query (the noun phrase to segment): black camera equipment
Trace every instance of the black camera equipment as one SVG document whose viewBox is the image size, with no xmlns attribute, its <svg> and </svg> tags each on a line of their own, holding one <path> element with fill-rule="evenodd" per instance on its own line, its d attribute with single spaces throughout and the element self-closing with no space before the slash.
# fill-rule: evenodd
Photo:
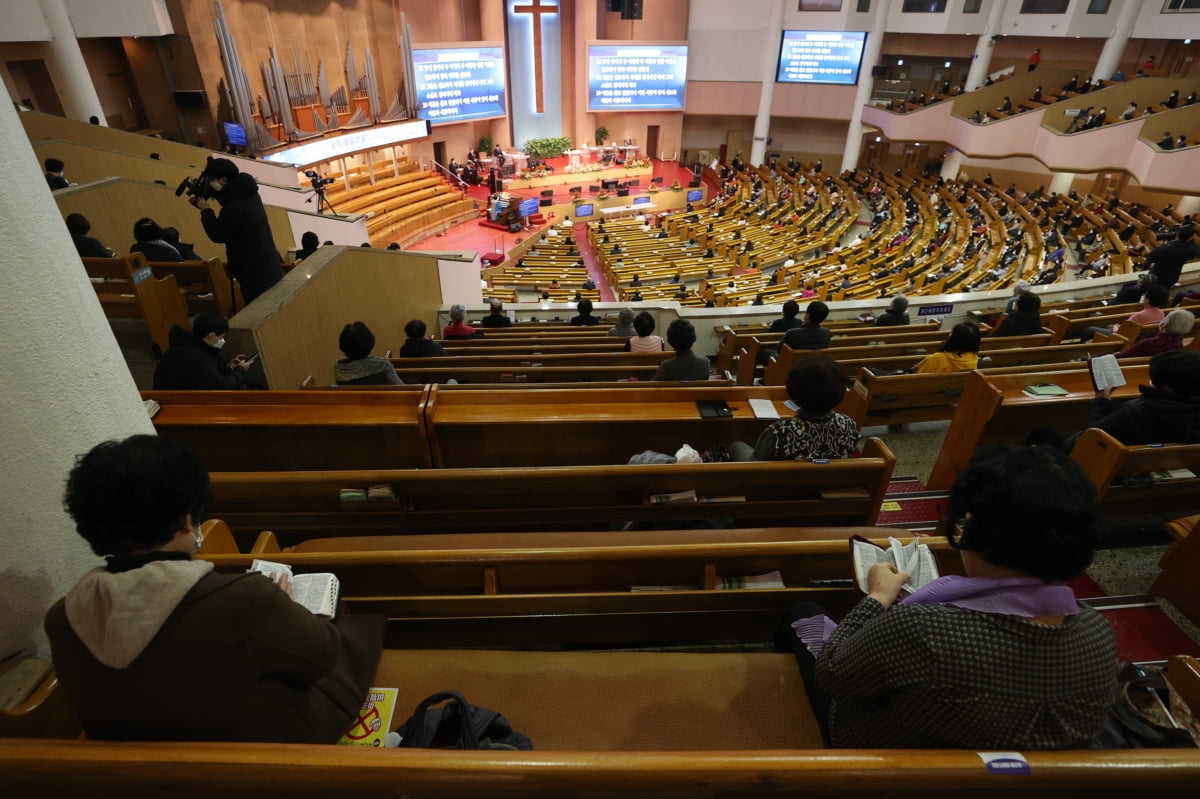
<svg viewBox="0 0 1200 799">
<path fill-rule="evenodd" d="M 188 197 L 196 197 L 207 200 L 214 196 L 216 192 L 210 184 L 209 179 L 205 173 L 201 173 L 198 177 L 192 178 L 184 178 L 175 191 L 175 196 L 178 197 L 186 193 Z"/>
<path fill-rule="evenodd" d="M 306 170 L 304 174 L 310 179 L 310 184 L 314 191 L 317 199 L 317 209 L 318 213 L 323 213 L 322 209 L 327 208 L 331 214 L 336 214 L 337 212 L 327 198 L 325 187 L 335 182 L 334 178 L 321 176 L 315 170 Z M 314 198 L 310 197 L 305 201 L 310 204 Z"/>
</svg>

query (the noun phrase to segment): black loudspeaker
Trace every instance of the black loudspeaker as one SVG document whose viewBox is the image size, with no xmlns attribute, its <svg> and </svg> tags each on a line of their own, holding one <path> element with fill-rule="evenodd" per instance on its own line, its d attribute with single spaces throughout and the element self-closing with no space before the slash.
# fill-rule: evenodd
<svg viewBox="0 0 1200 799">
<path fill-rule="evenodd" d="M 619 197 L 625 197 L 629 196 L 629 189 L 625 188 L 618 190 L 617 195 Z"/>
<path fill-rule="evenodd" d="M 587 190 L 591 193 L 597 193 L 601 190 L 601 186 L 589 185 Z"/>
<path fill-rule="evenodd" d="M 617 188 L 619 180 L 615 179 L 606 179 L 602 181 L 602 187 L 607 190 L 611 190 Z"/>
<path fill-rule="evenodd" d="M 694 180 L 688 183 L 688 188 L 696 188 L 700 187 L 701 183 L 699 180 Z"/>
<path fill-rule="evenodd" d="M 552 197 L 554 193 L 553 189 L 548 189 L 540 192 L 540 197 Z"/>
<path fill-rule="evenodd" d="M 539 207 L 544 207 L 553 205 L 553 197 L 542 197 L 539 202 Z"/>
<path fill-rule="evenodd" d="M 569 193 L 574 194 L 582 194 L 582 186 L 573 186 L 569 188 Z"/>
<path fill-rule="evenodd" d="M 887 75 L 888 69 L 886 65 L 878 65 L 871 68 L 871 75 L 874 77 L 883 77 Z"/>
<path fill-rule="evenodd" d="M 664 176 L 660 176 L 653 177 L 652 182 L 656 183 L 660 183 L 660 184 L 664 182 Z"/>
<path fill-rule="evenodd" d="M 643 17 L 643 0 L 623 0 L 621 7 L 621 19 L 626 20 L 641 20 Z"/>
<path fill-rule="evenodd" d="M 520 223 L 513 223 L 509 225 L 508 230 L 511 233 L 516 233 L 521 232 L 522 228 Z"/>
<path fill-rule="evenodd" d="M 630 180 L 627 185 L 630 186 L 639 186 L 640 184 L 640 180 Z"/>
</svg>

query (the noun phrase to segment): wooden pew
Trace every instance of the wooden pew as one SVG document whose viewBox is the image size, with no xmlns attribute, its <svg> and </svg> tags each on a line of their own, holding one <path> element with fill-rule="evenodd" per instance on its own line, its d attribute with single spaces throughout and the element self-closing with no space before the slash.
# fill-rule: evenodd
<svg viewBox="0 0 1200 799">
<path fill-rule="evenodd" d="M 927 483 L 930 490 L 948 490 L 954 482 L 957 471 L 965 466 L 974 452 L 983 447 L 1004 443 L 1021 443 L 1036 426 L 1043 425 L 1070 432 L 1080 429 L 1086 420 L 1087 406 L 1095 395 L 1087 368 L 1077 370 L 1059 371 L 1049 376 L 1037 373 L 985 375 L 977 371 L 969 374 L 959 403 Z M 1137 385 L 1149 383 L 1149 365 L 1122 365 L 1127 384 L 1113 391 L 1114 407 L 1139 395 Z M 1024 393 L 1026 386 L 1052 382 L 1070 392 L 1067 396 L 1034 398 Z"/>
<path fill-rule="evenodd" d="M 589 388 L 566 391 L 532 388 L 518 394 L 495 396 L 483 390 L 444 392 L 434 385 L 425 412 L 435 467 L 625 464 L 631 456 L 647 449 L 673 453 L 685 442 L 702 452 L 715 443 L 728 443 L 735 440 L 753 442 L 773 419 L 756 418 L 747 401 L 751 398 L 770 399 L 782 418 L 790 416 L 783 387 L 750 387 L 720 388 L 662 383 L 631 389 Z M 734 412 L 730 418 L 703 419 L 695 402 L 702 400 L 725 400 Z"/>
<path fill-rule="evenodd" d="M 189 329 L 188 309 L 179 285 L 173 274 L 158 279 L 142 254 L 136 253 L 120 258 L 81 258 L 107 318 L 140 318 L 144 320 L 156 353 L 160 354 L 169 348 L 169 331 L 175 324 Z"/>
<path fill-rule="evenodd" d="M 1138 512 L 1150 507 L 1156 511 L 1194 511 L 1200 503 L 1200 480 L 1195 475 L 1200 474 L 1200 444 L 1184 444 L 1162 443 L 1147 445 L 1127 446 L 1100 429 L 1093 428 L 1084 431 L 1071 451 L 1071 458 L 1080 464 L 1097 489 L 1097 498 L 1105 513 Z M 1194 476 L 1161 480 L 1144 486 L 1131 481 L 1146 479 L 1153 473 L 1173 469 L 1188 469 Z"/>
<path fill-rule="evenodd" d="M 158 433 L 182 440 L 198 452 L 209 469 L 216 471 L 253 471 L 277 469 L 410 468 L 431 466 L 424 412 L 427 390 L 386 393 L 337 391 L 152 391 L 141 392 L 143 399 L 155 399 L 162 407 L 152 420 Z"/>
<path fill-rule="evenodd" d="M 789 461 L 771 462 L 417 470 L 213 472 L 213 513 L 231 525 L 243 547 L 261 530 L 273 530 L 286 547 L 315 536 L 337 536 L 519 530 L 577 530 L 604 531 L 630 523 L 654 527 L 691 523 L 703 527 L 713 518 L 725 526 L 873 524 L 894 468 L 895 458 L 879 439 L 868 439 L 861 457 L 820 463 Z M 381 484 L 391 485 L 395 501 L 342 502 L 339 491 Z M 651 496 L 694 490 L 700 502 L 651 503 Z"/>
<path fill-rule="evenodd" d="M 209 312 L 229 318 L 234 315 L 234 296 L 231 292 L 231 283 L 224 263 L 216 257 L 201 261 L 187 261 L 178 263 L 164 262 L 152 262 L 148 264 L 155 276 L 161 278 L 172 274 L 179 283 L 190 314 Z M 236 287 L 240 306 L 240 287 Z"/>
</svg>

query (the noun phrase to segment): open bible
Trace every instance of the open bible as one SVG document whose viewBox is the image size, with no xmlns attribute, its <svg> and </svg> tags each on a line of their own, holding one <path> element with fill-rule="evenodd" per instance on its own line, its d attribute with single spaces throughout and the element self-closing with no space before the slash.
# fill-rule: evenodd
<svg viewBox="0 0 1200 799">
<path fill-rule="evenodd" d="M 877 563 L 889 563 L 895 566 L 898 571 L 907 573 L 912 577 L 904 586 L 911 594 L 928 583 L 940 577 L 936 562 L 928 546 L 915 539 L 908 544 L 903 544 L 895 538 L 889 538 L 890 546 L 886 549 L 858 535 L 850 538 L 850 544 L 856 582 L 860 589 L 865 593 L 869 592 L 867 577 L 869 570 Z"/>
<path fill-rule="evenodd" d="M 1119 387 L 1126 384 L 1126 380 L 1119 364 L 1114 354 L 1108 354 L 1090 358 L 1088 362 L 1089 371 L 1093 385 L 1097 391 Z"/>
<path fill-rule="evenodd" d="M 285 574 L 290 578 L 294 600 L 316 615 L 331 618 L 335 617 L 340 588 L 339 580 L 331 573 L 319 573 L 294 575 L 289 565 L 254 558 L 247 572 L 264 574 L 276 582 L 281 574 Z"/>
</svg>

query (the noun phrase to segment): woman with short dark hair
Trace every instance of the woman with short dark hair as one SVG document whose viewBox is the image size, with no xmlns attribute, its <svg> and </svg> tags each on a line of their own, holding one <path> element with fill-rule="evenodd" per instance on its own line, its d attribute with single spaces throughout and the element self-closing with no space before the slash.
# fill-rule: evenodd
<svg viewBox="0 0 1200 799">
<path fill-rule="evenodd" d="M 979 329 L 973 324 L 964 322 L 954 326 L 940 350 L 928 356 L 918 363 L 915 369 L 916 373 L 945 373 L 977 369 L 981 339 Z"/>
<path fill-rule="evenodd" d="M 687 320 L 677 319 L 668 326 L 667 341 L 675 351 L 675 357 L 664 361 L 659 367 L 653 378 L 656 381 L 671 381 L 708 380 L 712 365 L 707 358 L 695 354 L 692 350 L 697 338 L 694 326 Z"/>
<path fill-rule="evenodd" d="M 332 623 L 292 600 L 287 582 L 275 583 L 258 573 L 217 574 L 211 562 L 196 560 L 204 539 L 200 528 L 210 499 L 209 477 L 196 453 L 166 437 L 140 435 L 100 444 L 78 459 L 68 478 L 64 503 L 79 533 L 108 564 L 88 572 L 47 614 L 45 625 L 56 673 L 89 738 L 102 740 L 243 741 L 333 744 L 347 730 L 360 710 L 378 663 L 385 621 L 381 616 L 355 613 Z"/>
<path fill-rule="evenodd" d="M 1097 738 L 1116 694 L 1118 664 L 1112 628 L 1099 613 L 1078 603 L 1067 581 L 1079 575 L 1090 563 L 1099 532 L 1094 487 L 1079 465 L 1052 446 L 1021 446 L 983 452 L 972 458 L 952 489 L 943 530 L 949 544 L 960 552 L 965 576 L 946 575 L 899 599 L 909 575 L 888 564 L 875 564 L 868 573 L 868 594 L 829 632 L 830 622 L 813 602 L 793 607 L 791 624 L 782 628 L 779 643 L 795 650 L 813 706 L 832 746 L 856 748 L 941 748 L 1003 750 L 1088 748 Z"/>
<path fill-rule="evenodd" d="M 645 310 L 636 315 L 633 321 L 633 326 L 637 335 L 630 338 L 626 345 L 627 352 L 661 352 L 665 350 L 664 342 L 661 336 L 653 335 L 655 328 L 655 321 L 652 315 Z"/>
<path fill-rule="evenodd" d="M 345 325 L 339 337 L 339 347 L 346 357 L 335 362 L 334 372 L 337 385 L 368 385 L 403 384 L 391 362 L 386 358 L 370 354 L 375 344 L 375 337 L 363 321 Z"/>
</svg>

